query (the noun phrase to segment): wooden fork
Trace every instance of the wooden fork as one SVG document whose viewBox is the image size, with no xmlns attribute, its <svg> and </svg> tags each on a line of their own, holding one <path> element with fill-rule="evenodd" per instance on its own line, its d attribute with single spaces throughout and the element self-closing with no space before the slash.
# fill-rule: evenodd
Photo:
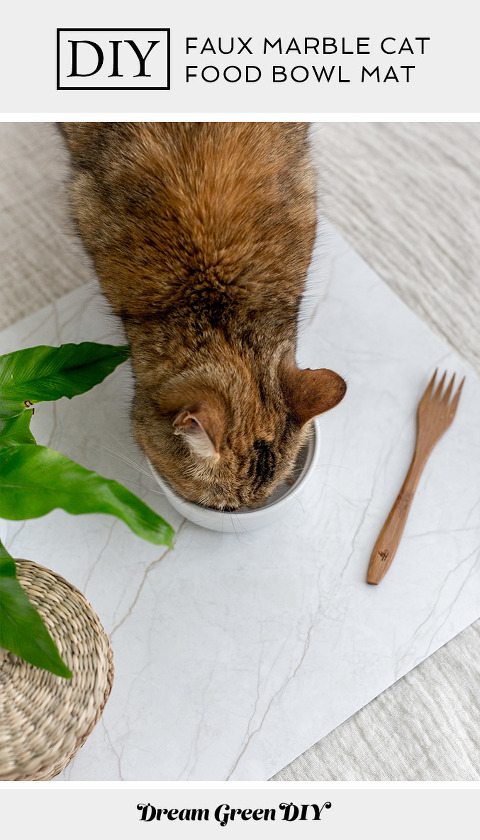
<svg viewBox="0 0 480 840">
<path fill-rule="evenodd" d="M 463 378 L 452 400 L 450 402 L 455 376 L 453 375 L 442 397 L 442 392 L 446 376 L 445 372 L 433 394 L 437 369 L 419 403 L 417 413 L 417 434 L 414 455 L 403 485 L 379 535 L 370 559 L 367 576 L 367 584 L 379 584 L 392 563 L 402 535 L 416 488 L 426 462 L 436 443 L 451 424 L 455 416 L 465 378 Z"/>
</svg>

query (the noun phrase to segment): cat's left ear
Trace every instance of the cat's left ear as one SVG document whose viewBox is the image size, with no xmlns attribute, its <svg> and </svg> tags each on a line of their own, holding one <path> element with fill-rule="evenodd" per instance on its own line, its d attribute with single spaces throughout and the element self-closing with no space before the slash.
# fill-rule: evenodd
<svg viewBox="0 0 480 840">
<path fill-rule="evenodd" d="M 342 377 L 334 371 L 327 369 L 300 369 L 293 365 L 284 368 L 281 376 L 282 386 L 287 402 L 297 422 L 303 425 L 314 417 L 336 406 L 344 397 L 347 387 Z"/>
<path fill-rule="evenodd" d="M 191 410 L 184 410 L 179 413 L 173 422 L 174 434 L 183 436 L 194 454 L 202 458 L 212 457 L 215 461 L 221 457 L 219 452 L 222 433 L 222 427 L 221 418 L 212 406 L 204 405 Z"/>
</svg>

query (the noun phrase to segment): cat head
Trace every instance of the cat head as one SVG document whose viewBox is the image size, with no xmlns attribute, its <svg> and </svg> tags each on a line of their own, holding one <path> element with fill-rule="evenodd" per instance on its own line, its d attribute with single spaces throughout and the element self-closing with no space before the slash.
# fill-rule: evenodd
<svg viewBox="0 0 480 840">
<path fill-rule="evenodd" d="M 133 416 L 135 433 L 138 441 L 154 466 L 176 492 L 188 500 L 211 508 L 229 510 L 261 504 L 292 471 L 300 448 L 308 437 L 311 419 L 339 404 L 346 391 L 346 384 L 338 374 L 328 369 L 301 370 L 287 354 L 278 365 L 261 374 L 239 357 L 234 365 L 223 364 L 221 370 L 204 367 L 174 375 L 159 388 L 137 382 Z"/>
</svg>

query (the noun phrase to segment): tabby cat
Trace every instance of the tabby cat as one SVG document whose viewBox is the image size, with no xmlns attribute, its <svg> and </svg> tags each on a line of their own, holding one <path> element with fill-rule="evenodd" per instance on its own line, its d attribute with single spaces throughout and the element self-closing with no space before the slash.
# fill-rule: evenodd
<svg viewBox="0 0 480 840">
<path fill-rule="evenodd" d="M 260 504 L 290 474 L 300 447 L 309 434 L 313 417 L 337 405 L 347 390 L 343 379 L 331 370 L 299 370 L 295 362 L 297 318 L 316 230 L 315 181 L 306 123 L 138 123 L 64 123 L 61 127 L 72 155 L 71 193 L 76 222 L 108 300 L 123 321 L 130 346 L 136 385 L 133 406 L 133 428 L 138 442 L 161 475 L 184 498 L 219 510 Z"/>
</svg>

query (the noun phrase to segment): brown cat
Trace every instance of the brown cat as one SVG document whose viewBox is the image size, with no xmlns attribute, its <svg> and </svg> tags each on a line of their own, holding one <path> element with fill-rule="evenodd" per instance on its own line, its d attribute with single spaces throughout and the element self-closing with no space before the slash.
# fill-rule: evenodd
<svg viewBox="0 0 480 840">
<path fill-rule="evenodd" d="M 133 409 L 133 426 L 137 440 L 160 473 L 176 491 L 188 499 L 214 508 L 231 509 L 262 502 L 291 471 L 300 447 L 308 435 L 312 418 L 338 404 L 347 389 L 342 377 L 329 370 L 299 370 L 295 363 L 297 316 L 315 235 L 315 178 L 310 158 L 306 123 L 66 123 L 61 126 L 71 152 L 73 171 L 71 191 L 77 224 L 109 302 L 123 320 L 131 349 L 136 385 Z"/>
</svg>

